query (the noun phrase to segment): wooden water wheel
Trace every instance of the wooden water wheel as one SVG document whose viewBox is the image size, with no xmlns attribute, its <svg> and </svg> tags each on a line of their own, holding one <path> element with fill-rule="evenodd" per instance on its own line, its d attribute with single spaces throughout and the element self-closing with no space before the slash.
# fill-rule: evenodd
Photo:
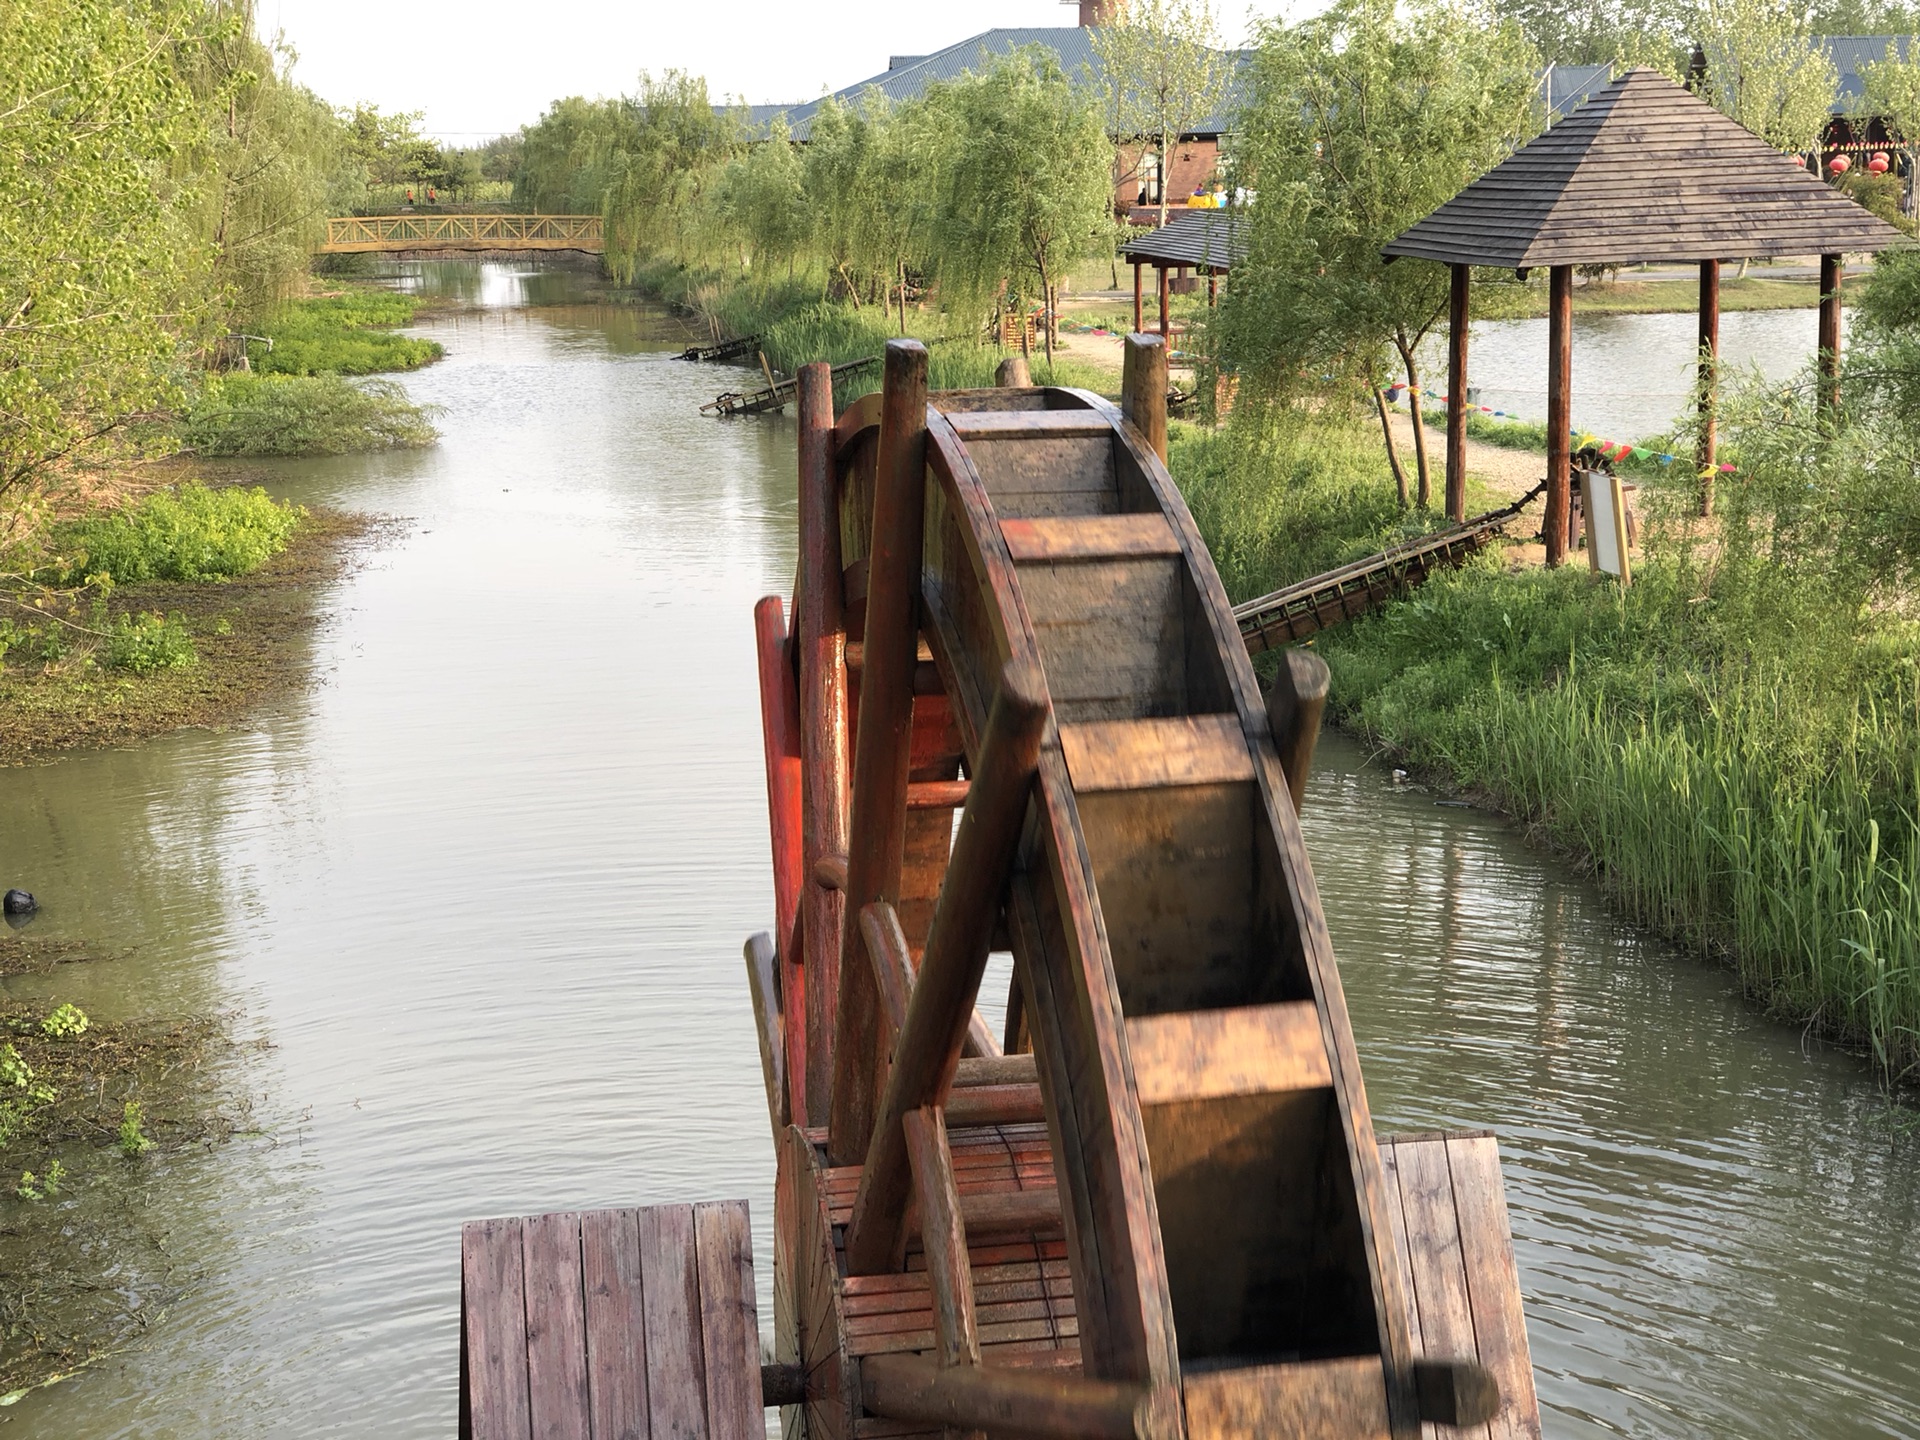
<svg viewBox="0 0 1920 1440">
<path fill-rule="evenodd" d="M 1264 698 L 1213 564 L 1165 467 L 1165 357 L 1156 338 L 1131 336 L 1123 408 L 1079 390 L 1032 388 L 926 394 L 926 351 L 910 340 L 889 346 L 884 387 L 835 418 L 824 365 L 799 377 L 801 561 L 790 630 L 778 598 L 761 602 L 758 619 L 780 945 L 748 946 L 778 1151 L 777 1348 L 805 1369 L 806 1402 L 785 1412 L 793 1440 L 961 1431 L 1038 1436 L 1414 1436 L 1427 1421 L 1538 1435 L 1510 1260 L 1460 1240 L 1406 1241 L 1408 1216 L 1452 1211 L 1376 1146 L 1339 979 L 1295 813 L 1319 716 L 1313 662 L 1290 662 Z M 1452 1266 L 1466 1337 L 1409 1281 L 1426 1245 Z M 1014 956 L 1005 1037 L 989 1035 L 974 1006 L 990 953 Z M 1501 1356 L 1476 1335 L 1506 1326 Z"/>
</svg>

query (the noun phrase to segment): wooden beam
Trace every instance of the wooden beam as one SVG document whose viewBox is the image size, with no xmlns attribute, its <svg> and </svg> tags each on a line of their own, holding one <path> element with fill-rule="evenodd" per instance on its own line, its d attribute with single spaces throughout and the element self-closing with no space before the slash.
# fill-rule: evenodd
<svg viewBox="0 0 1920 1440">
<path fill-rule="evenodd" d="M 1164 322 L 1161 337 L 1135 333 L 1124 337 L 1122 411 L 1164 464 L 1168 455 L 1167 426 L 1168 353 Z"/>
<path fill-rule="evenodd" d="M 778 596 L 766 596 L 756 603 L 754 611 L 776 908 L 774 935 L 782 938 L 792 934 L 802 883 L 801 745 L 797 694 L 789 656 L 787 627 L 782 601 Z"/>
<path fill-rule="evenodd" d="M 1720 306 L 1720 260 L 1704 260 L 1699 266 L 1698 348 L 1699 435 L 1696 451 L 1696 465 L 1700 480 L 1700 515 L 1711 515 L 1713 506 L 1717 442 L 1716 425 L 1717 358 L 1719 345 Z"/>
<path fill-rule="evenodd" d="M 1267 713 L 1296 814 L 1300 813 L 1330 684 L 1330 672 L 1324 659 L 1310 651 L 1289 647 L 1267 697 Z"/>
<path fill-rule="evenodd" d="M 927 351 L 917 340 L 894 339 L 886 347 L 876 478 L 857 745 L 854 759 L 846 902 L 856 912 L 877 900 L 898 900 L 903 859 L 912 724 L 913 674 L 917 658 L 926 466 Z M 845 926 L 835 1029 L 828 1152 L 832 1165 L 859 1163 L 872 1138 L 878 1055 L 878 995 L 869 969 L 852 950 L 861 943 L 852 926 Z"/>
<path fill-rule="evenodd" d="M 914 977 L 910 949 L 892 905 L 879 901 L 862 908 L 859 923 L 863 944 L 882 1003 L 881 1012 L 884 1022 L 884 1049 L 891 1050 L 904 1023 L 914 984 Z"/>
<path fill-rule="evenodd" d="M 1839 363 L 1842 344 L 1842 254 L 1821 255 L 1819 284 L 1820 298 L 1818 333 L 1819 370 L 1822 378 L 1820 401 L 1829 412 L 1837 411 L 1839 403 Z"/>
<path fill-rule="evenodd" d="M 869 1411 L 888 1418 L 956 1429 L 978 1429 L 1022 1440 L 1172 1440 L 1181 1433 L 1177 1402 L 1169 1395 L 1161 1400 L 1145 1387 L 1063 1374 L 996 1368 L 943 1368 L 930 1358 L 905 1353 L 866 1356 L 861 1362 L 862 1400 Z"/>
<path fill-rule="evenodd" d="M 980 1351 L 966 1225 L 962 1213 L 943 1116 L 938 1106 L 929 1105 L 903 1116 L 905 1143 L 919 1208 L 921 1238 L 933 1300 L 933 1314 L 940 1364 L 945 1367 L 980 1365 Z"/>
<path fill-rule="evenodd" d="M 879 1274 L 891 1266 L 903 1228 L 909 1177 L 902 1125 L 904 1115 L 927 1104 L 944 1104 L 955 1077 L 1017 841 L 1028 810 L 1042 731 L 1050 709 L 1043 675 L 1033 661 L 1018 659 L 1007 663 L 985 729 L 974 774 L 877 1120 L 874 1124 L 845 1245 L 849 1274 Z"/>
<path fill-rule="evenodd" d="M 1556 566 L 1565 559 L 1570 515 L 1571 366 L 1572 266 L 1557 265 L 1550 268 L 1550 297 L 1547 415 L 1547 488 L 1544 523 L 1546 564 Z"/>
<path fill-rule="evenodd" d="M 797 377 L 800 560 L 798 614 L 803 766 L 802 825 L 806 875 L 813 877 L 823 857 L 845 855 L 847 846 L 849 704 L 837 485 L 832 466 L 833 404 L 830 365 L 818 361 L 802 367 Z M 807 1125 L 807 1116 L 828 1110 L 831 1081 L 830 1040 L 833 1034 L 845 910 L 840 893 L 815 882 L 806 886 L 803 911 L 805 970 L 787 975 L 788 1081 L 796 1093 L 795 1123 Z"/>
<path fill-rule="evenodd" d="M 778 978 L 778 959 L 771 937 L 761 931 L 745 941 L 744 951 L 766 1092 L 776 1143 L 791 1121 L 786 1070 L 787 1052 Z"/>
<path fill-rule="evenodd" d="M 1466 422 L 1471 268 L 1465 264 L 1454 264 L 1450 266 L 1449 372 L 1445 485 L 1445 500 L 1448 517 L 1456 524 L 1465 521 L 1466 467 Z M 1416 424 L 1419 406 L 1415 403 Z"/>
</svg>

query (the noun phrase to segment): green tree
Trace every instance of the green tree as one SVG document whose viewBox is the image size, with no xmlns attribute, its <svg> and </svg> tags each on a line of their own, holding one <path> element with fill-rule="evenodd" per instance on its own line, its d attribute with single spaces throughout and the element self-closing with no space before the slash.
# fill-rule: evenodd
<svg viewBox="0 0 1920 1440">
<path fill-rule="evenodd" d="M 1160 183 L 1159 224 L 1166 224 L 1169 199 L 1170 151 L 1201 122 L 1226 106 L 1233 73 L 1233 58 L 1221 50 L 1213 9 L 1208 0 L 1138 0 L 1122 9 L 1120 22 L 1094 28 L 1091 45 L 1101 64 L 1100 76 L 1108 129 L 1116 144 L 1114 178 L 1116 188 L 1139 176 L 1147 155 L 1155 156 Z"/>
<path fill-rule="evenodd" d="M 719 190 L 719 202 L 729 225 L 741 245 L 743 267 L 765 279 L 769 267 L 785 263 L 790 274 L 807 241 L 811 220 L 802 187 L 802 166 L 784 121 L 777 121 L 767 137 L 754 143 L 728 165 Z"/>
<path fill-rule="evenodd" d="M 1447 309 L 1447 267 L 1422 261 L 1382 262 L 1381 247 L 1502 159 L 1538 128 L 1537 57 L 1512 23 L 1489 23 L 1453 6 L 1423 2 L 1397 8 L 1388 0 L 1342 0 L 1322 15 L 1293 26 L 1271 23 L 1261 31 L 1237 148 L 1237 180 L 1260 194 L 1247 216 L 1249 250 L 1221 307 L 1217 344 L 1252 393 L 1274 399 L 1326 398 L 1325 375 L 1362 384 L 1385 416 L 1381 387 L 1388 352 L 1396 353 L 1416 397 L 1420 389 L 1416 349 Z M 1422 425 L 1414 425 L 1420 504 L 1428 504 L 1432 488 Z"/>
<path fill-rule="evenodd" d="M 937 201 L 929 236 L 930 262 L 949 306 L 986 305 L 1003 296 L 1013 300 L 1035 292 L 1052 313 L 1059 279 L 1071 263 L 1093 252 L 1107 230 L 1111 209 L 1110 152 L 1095 97 L 1070 82 L 1052 52 L 1032 45 L 998 59 L 986 71 L 929 88 L 926 135 L 943 158 L 934 182 Z M 1047 358 L 1052 361 L 1053 326 L 1046 336 Z"/>
<path fill-rule="evenodd" d="M 1493 9 L 1499 18 L 1514 23 L 1547 63 L 1566 65 L 1661 63 L 1662 69 L 1676 69 L 1684 62 L 1687 34 L 1687 13 L 1681 0 L 1581 0 L 1570 4 L 1560 0 L 1498 0 Z"/>
<path fill-rule="evenodd" d="M 1803 152 L 1817 146 L 1830 117 L 1837 90 L 1837 71 L 1829 54 L 1814 44 L 1803 13 L 1774 0 L 1704 0 L 1694 13 L 1695 36 L 1707 60 L 1706 97 L 1723 112 L 1783 152 Z"/>
<path fill-rule="evenodd" d="M 609 269 L 620 281 L 629 282 L 643 260 L 662 259 L 684 266 L 717 253 L 724 235 L 717 223 L 719 187 L 727 165 L 737 151 L 739 139 L 735 118 L 712 107 L 703 79 L 670 69 L 657 79 L 642 72 L 639 93 L 624 103 L 630 123 L 617 135 L 606 162 L 606 190 L 600 206 L 604 218 Z"/>
<path fill-rule="evenodd" d="M 36 0 L 0 7 L 0 510 L 0 544 L 17 537 L 27 495 L 50 468 L 111 437 L 133 416 L 171 402 L 178 390 L 177 345 L 181 336 L 197 334 L 208 318 L 207 255 L 189 219 L 201 196 L 185 163 L 206 131 L 207 107 L 173 63 L 177 54 L 233 34 L 236 20 L 195 0 Z"/>
</svg>

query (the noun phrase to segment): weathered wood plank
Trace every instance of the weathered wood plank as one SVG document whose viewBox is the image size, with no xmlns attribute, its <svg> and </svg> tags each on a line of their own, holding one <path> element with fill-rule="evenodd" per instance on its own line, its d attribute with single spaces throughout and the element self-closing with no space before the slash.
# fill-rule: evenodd
<svg viewBox="0 0 1920 1440">
<path fill-rule="evenodd" d="M 1540 1440 L 1541 1425 L 1496 1141 L 1490 1137 L 1449 1137 L 1445 1143 L 1453 1189 L 1478 1359 L 1493 1374 L 1501 1389 L 1501 1412 L 1487 1427 L 1492 1440 Z"/>
<path fill-rule="evenodd" d="M 648 1412 L 644 1308 L 639 1246 L 639 1215 L 636 1209 L 590 1211 L 582 1216 L 581 1231 L 586 1327 L 587 1375 L 593 1440 L 648 1440 Z"/>
<path fill-rule="evenodd" d="M 1112 426 L 1100 412 L 1085 410 L 1007 410 L 1003 411 L 961 411 L 949 413 L 949 419 L 960 438 L 967 441 L 1084 437 L 1110 436 Z"/>
<path fill-rule="evenodd" d="M 1001 524 L 1010 553 L 1016 563 L 1067 562 L 1128 557 L 1179 555 L 1178 541 L 1164 516 L 1156 512 L 1130 514 L 1008 519 Z"/>
<path fill-rule="evenodd" d="M 1386 1440 L 1390 1433 L 1383 1370 L 1378 1357 L 1353 1358 L 1208 1371 L 1183 1377 L 1187 1440 L 1243 1440 L 1257 1436 L 1283 1436 L 1290 1440 Z"/>
<path fill-rule="evenodd" d="M 1027 566 L 1021 576 L 1022 589 L 1057 715 L 1062 724 L 1184 714 L 1189 708 L 1186 612 L 1180 562 L 1168 557 L 1136 557 L 1113 561 L 1089 561 L 1066 566 Z"/>
<path fill-rule="evenodd" d="M 919 1211 L 921 1242 L 930 1283 L 934 1324 L 942 1365 L 979 1365 L 980 1355 L 966 1223 L 955 1184 L 940 1107 L 927 1104 L 902 1116 L 906 1146 Z"/>
<path fill-rule="evenodd" d="M 1238 717 L 1230 715 L 1190 716 L 1063 724 L 1059 728 L 1061 748 L 1077 794 L 1162 787 L 1250 782 L 1255 778 L 1251 756 Z"/>
<path fill-rule="evenodd" d="M 696 1267 L 693 1207 L 689 1205 L 661 1205 L 640 1210 L 638 1232 L 644 1310 L 649 1429 L 651 1440 L 704 1440 L 708 1432 L 703 1351 L 699 1327 L 700 1307 Z"/>
<path fill-rule="evenodd" d="M 518 1219 L 495 1219 L 467 1223 L 462 1230 L 462 1273 L 467 1333 L 469 1402 L 473 1440 L 530 1440 L 532 1429 L 528 1373 L 522 1222 Z"/>
<path fill-rule="evenodd" d="M 1309 1000 L 1215 1010 L 1179 1012 L 1127 1020 L 1126 1029 L 1142 1106 L 1330 1086 L 1331 1076 L 1316 1008 Z"/>
<path fill-rule="evenodd" d="M 1478 1355 L 1454 1190 L 1444 1141 L 1395 1145 L 1402 1212 L 1405 1218 L 1412 1293 L 1417 1313 L 1422 1358 L 1445 1359 Z M 1477 1440 L 1486 1440 L 1487 1426 L 1480 1425 L 1457 1432 Z"/>
<path fill-rule="evenodd" d="M 523 1235 L 527 1321 L 527 1363 L 533 1440 L 591 1440 L 580 1218 L 575 1212 L 531 1216 L 523 1222 Z"/>
<path fill-rule="evenodd" d="M 745 1201 L 705 1202 L 694 1207 L 694 1227 L 700 1310 L 700 1328 L 709 1440 L 763 1440 L 764 1420 L 760 1374 L 761 1359 L 748 1211 Z"/>
</svg>

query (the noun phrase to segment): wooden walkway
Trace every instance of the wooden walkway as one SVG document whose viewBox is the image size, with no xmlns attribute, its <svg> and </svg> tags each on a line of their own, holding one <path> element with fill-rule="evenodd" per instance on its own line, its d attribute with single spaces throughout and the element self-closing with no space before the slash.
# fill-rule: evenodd
<svg viewBox="0 0 1920 1440">
<path fill-rule="evenodd" d="M 1256 654 L 1300 641 L 1327 627 L 1359 616 L 1419 585 L 1437 570 L 1456 567 L 1487 544 L 1545 488 L 1543 483 L 1507 506 L 1308 579 L 1234 607 L 1232 612 L 1250 653 Z"/>
<path fill-rule="evenodd" d="M 701 413 L 729 417 L 780 410 L 793 401 L 796 391 L 796 381 L 788 378 L 753 392 L 742 393 L 726 392 L 701 407 Z M 831 375 L 836 379 L 878 366 L 882 357 L 874 356 L 832 367 Z M 681 358 L 716 358 L 684 356 Z"/>
<path fill-rule="evenodd" d="M 604 252 L 603 221 L 598 215 L 545 216 L 504 214 L 413 214 L 409 215 L 341 217 L 329 219 L 327 240 L 320 248 L 320 253 L 368 253 L 441 250 L 452 251 L 486 251 L 495 250 Z"/>
<path fill-rule="evenodd" d="M 761 342 L 760 336 L 747 336 L 703 346 L 689 346 L 680 354 L 679 359 L 698 362 L 723 362 L 737 359 L 754 354 Z"/>
</svg>

